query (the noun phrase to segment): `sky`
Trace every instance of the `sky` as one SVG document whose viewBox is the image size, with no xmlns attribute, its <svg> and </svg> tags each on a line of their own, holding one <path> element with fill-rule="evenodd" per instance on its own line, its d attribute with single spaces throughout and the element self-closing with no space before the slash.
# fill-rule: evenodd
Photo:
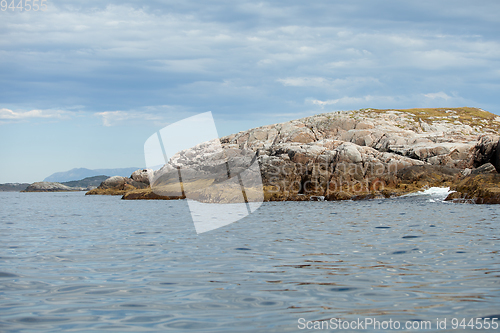
<svg viewBox="0 0 500 333">
<path fill-rule="evenodd" d="M 144 167 L 144 143 L 149 136 L 169 124 L 211 110 L 220 136 L 259 126 L 291 120 L 325 112 L 371 108 L 453 107 L 472 106 L 500 115 L 500 18 L 500 2 L 496 0 L 384 1 L 307 1 L 285 0 L 269 1 L 197 0 L 133 1 L 82 0 L 70 1 L 46 0 L 45 11 L 0 10 L 0 183 L 40 181 L 53 173 L 79 167 L 94 168 Z"/>
</svg>

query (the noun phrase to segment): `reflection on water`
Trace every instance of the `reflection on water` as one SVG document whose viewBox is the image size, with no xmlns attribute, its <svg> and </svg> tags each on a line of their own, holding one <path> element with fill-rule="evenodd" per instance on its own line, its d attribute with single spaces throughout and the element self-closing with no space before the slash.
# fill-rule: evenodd
<svg viewBox="0 0 500 333">
<path fill-rule="evenodd" d="M 318 320 L 333 318 L 351 319 L 374 317 L 378 320 L 434 320 L 438 318 L 472 318 L 498 315 L 500 311 L 499 206 L 451 204 L 426 196 L 359 202 L 292 202 L 266 203 L 255 213 L 229 226 L 200 235 L 196 233 L 185 201 L 120 201 L 119 197 L 85 196 L 81 193 L 0 193 L 0 293 L 0 331 L 177 331 L 188 330 L 208 332 L 264 331 L 269 332 L 298 331 L 297 319 Z"/>
</svg>

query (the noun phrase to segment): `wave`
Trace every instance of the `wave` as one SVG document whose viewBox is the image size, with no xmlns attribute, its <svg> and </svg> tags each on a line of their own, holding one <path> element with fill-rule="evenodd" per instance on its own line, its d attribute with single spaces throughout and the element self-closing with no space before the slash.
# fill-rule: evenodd
<svg viewBox="0 0 500 333">
<path fill-rule="evenodd" d="M 403 196 L 405 197 L 426 196 L 430 197 L 428 202 L 444 202 L 444 199 L 451 193 L 456 192 L 447 187 L 432 187 L 421 191 L 405 195 Z"/>
</svg>

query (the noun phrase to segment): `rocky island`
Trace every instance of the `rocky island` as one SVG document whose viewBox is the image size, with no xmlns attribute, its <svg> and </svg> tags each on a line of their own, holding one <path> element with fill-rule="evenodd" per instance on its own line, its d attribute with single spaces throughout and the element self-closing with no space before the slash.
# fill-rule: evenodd
<svg viewBox="0 0 500 333">
<path fill-rule="evenodd" d="M 230 155 L 231 151 L 242 150 L 253 152 L 259 162 L 265 201 L 304 200 L 354 200 L 392 197 L 415 192 L 430 187 L 451 187 L 455 192 L 446 199 L 457 202 L 486 203 L 500 203 L 500 117 L 478 108 L 463 107 L 393 110 L 366 109 L 326 113 L 278 124 L 263 126 L 227 136 L 220 139 L 225 152 Z M 210 158 L 202 156 L 203 150 L 197 146 L 178 153 L 160 170 L 154 172 L 148 169 L 138 170 L 129 177 L 112 177 L 87 194 L 99 194 L 122 195 L 124 199 L 176 199 L 184 197 L 179 193 L 153 191 L 150 186 L 161 186 L 168 188 L 171 178 L 165 176 L 159 177 L 158 172 L 176 177 L 178 170 L 187 166 L 188 161 L 194 156 L 211 168 Z M 215 179 L 205 179 L 205 184 L 218 184 Z M 184 182 L 184 187 L 192 185 Z"/>
<path fill-rule="evenodd" d="M 72 187 L 55 182 L 36 182 L 31 184 L 24 190 L 20 192 L 64 192 L 77 191 L 81 191 L 85 190 L 84 188 L 76 187 Z"/>
<path fill-rule="evenodd" d="M 83 179 L 79 180 L 62 182 L 48 182 L 50 181 L 37 182 L 30 184 L 26 184 L 27 186 L 23 189 L 19 191 L 23 192 L 59 192 L 82 191 L 87 191 L 95 188 L 104 181 L 110 177 L 101 175 L 99 176 L 87 177 Z"/>
</svg>

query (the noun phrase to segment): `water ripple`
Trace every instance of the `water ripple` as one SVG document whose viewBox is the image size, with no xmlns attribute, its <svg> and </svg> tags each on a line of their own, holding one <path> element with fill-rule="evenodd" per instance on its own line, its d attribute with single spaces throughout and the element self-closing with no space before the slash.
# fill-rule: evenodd
<svg viewBox="0 0 500 333">
<path fill-rule="evenodd" d="M 499 317 L 490 309 L 500 308 L 500 278 L 498 207 L 429 203 L 418 197 L 360 202 L 294 202 L 266 203 L 253 214 L 238 222 L 205 234 L 196 235 L 185 201 L 148 201 L 124 202 L 115 197 L 86 197 L 79 193 L 44 193 L 29 195 L 1 193 L 3 222 L 1 250 L 2 269 L 0 273 L 1 309 L 0 331 L 30 331 L 141 331 L 188 330 L 210 332 L 260 331 L 297 331 L 297 320 L 301 317 L 311 320 L 342 317 L 346 320 L 373 316 L 380 320 L 433 320 L 437 318 L 466 318 Z"/>
</svg>

